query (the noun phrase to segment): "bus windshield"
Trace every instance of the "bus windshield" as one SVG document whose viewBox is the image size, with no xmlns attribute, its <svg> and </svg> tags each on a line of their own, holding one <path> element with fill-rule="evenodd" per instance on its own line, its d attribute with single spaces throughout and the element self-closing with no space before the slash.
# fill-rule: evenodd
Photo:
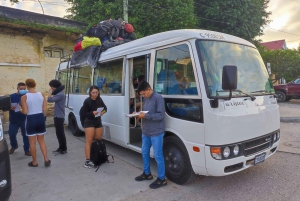
<svg viewBox="0 0 300 201">
<path fill-rule="evenodd" d="M 197 40 L 198 52 L 199 56 L 201 59 L 203 75 L 204 81 L 206 86 L 206 90 L 209 97 L 228 97 L 230 92 L 222 90 L 222 72 L 223 66 L 228 65 L 232 65 L 237 66 L 238 73 L 237 86 L 237 91 L 233 91 L 232 94 L 234 96 L 244 96 L 245 94 L 241 93 L 241 91 L 248 94 L 257 95 L 263 95 L 273 93 L 274 89 L 265 66 L 261 57 L 257 49 L 248 46 L 237 44 L 219 41 L 209 41 Z"/>
</svg>

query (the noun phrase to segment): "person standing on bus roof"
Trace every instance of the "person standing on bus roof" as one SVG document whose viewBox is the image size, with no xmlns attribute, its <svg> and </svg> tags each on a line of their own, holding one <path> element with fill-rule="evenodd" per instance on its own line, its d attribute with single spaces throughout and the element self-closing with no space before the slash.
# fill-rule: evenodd
<svg viewBox="0 0 300 201">
<path fill-rule="evenodd" d="M 67 145 L 66 138 L 64 130 L 64 125 L 63 125 L 65 118 L 65 94 L 63 90 L 64 90 L 65 86 L 61 84 L 61 82 L 57 80 L 54 79 L 49 82 L 50 89 L 51 95 L 49 95 L 47 101 L 51 103 L 55 102 L 54 109 L 54 124 L 59 145 L 59 148 L 52 153 L 56 154 L 60 154 L 62 155 L 67 153 Z"/>
<path fill-rule="evenodd" d="M 153 145 L 154 156 L 157 163 L 158 173 L 158 178 L 154 182 L 150 184 L 149 188 L 155 189 L 167 185 L 167 182 L 165 178 L 165 166 L 163 152 L 163 140 L 165 129 L 164 117 L 165 115 L 165 106 L 163 97 L 159 94 L 152 90 L 148 82 L 143 81 L 138 84 L 137 91 L 143 98 L 144 96 L 143 109 L 144 111 L 148 111 L 148 113 L 140 113 L 139 118 L 143 119 L 142 130 L 142 154 L 144 165 L 143 170 L 145 171 L 140 175 L 135 178 L 136 181 L 151 180 L 153 179 L 150 169 L 150 149 Z"/>
<path fill-rule="evenodd" d="M 86 115 L 85 114 L 86 118 L 84 122 L 84 126 L 85 134 L 86 138 L 85 149 L 86 160 L 84 166 L 86 168 L 94 168 L 94 165 L 92 161 L 90 161 L 90 157 L 91 145 L 94 138 L 98 140 L 102 140 L 102 125 L 101 116 L 105 114 L 107 112 L 107 108 L 105 104 L 100 96 L 100 92 L 99 88 L 95 85 L 92 85 L 89 90 L 89 97 L 85 99 L 84 103 L 83 104 L 83 111 Z M 98 115 L 97 109 L 103 107 L 103 109 L 101 112 L 100 116 L 96 117 L 94 116 Z"/>
<path fill-rule="evenodd" d="M 30 156 L 31 156 L 29 149 L 30 148 L 29 143 L 28 137 L 26 135 L 25 125 L 26 115 L 20 112 L 20 107 L 21 97 L 25 94 L 27 93 L 25 83 L 21 82 L 17 84 L 17 93 L 12 94 L 10 95 L 12 106 L 11 105 L 11 110 L 9 112 L 9 136 L 11 147 L 10 151 L 9 149 L 9 154 L 13 154 L 14 152 L 18 147 L 18 143 L 16 138 L 19 128 L 21 129 L 21 133 L 23 137 L 24 149 L 25 155 Z"/>
<path fill-rule="evenodd" d="M 38 141 L 41 150 L 44 157 L 44 163 L 46 167 L 50 166 L 51 162 L 47 155 L 47 148 L 46 144 L 44 140 L 44 135 L 46 132 L 45 118 L 47 110 L 47 102 L 44 94 L 40 93 L 35 90 L 36 82 L 32 79 L 27 79 L 25 82 L 28 92 L 27 94 L 21 97 L 22 111 L 23 114 L 27 114 L 26 123 L 25 128 L 26 126 L 26 134 L 29 138 L 31 157 L 32 155 L 32 161 L 28 163 L 28 166 L 33 167 L 38 167 L 37 159 L 36 146 L 36 141 Z"/>
</svg>

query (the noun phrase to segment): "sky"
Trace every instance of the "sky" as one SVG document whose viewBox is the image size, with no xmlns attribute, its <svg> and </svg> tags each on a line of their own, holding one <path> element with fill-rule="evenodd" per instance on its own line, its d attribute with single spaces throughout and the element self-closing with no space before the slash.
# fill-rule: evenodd
<svg viewBox="0 0 300 201">
<path fill-rule="evenodd" d="M 300 43 L 300 0 L 270 0 L 267 10 L 272 12 L 269 18 L 273 21 L 264 28 L 264 35 L 257 38 L 262 40 L 265 42 L 285 39 L 287 44 L 287 48 L 297 48 Z M 44 10 L 44 14 L 49 15 L 53 16 L 62 17 L 66 14 L 66 9 L 70 7 L 64 0 L 40 0 L 41 3 Z M 41 7 L 37 0 L 19 0 L 21 3 L 11 5 L 10 0 L 0 0 L 2 6 L 5 6 L 29 11 L 43 14 L 43 12 Z"/>
</svg>

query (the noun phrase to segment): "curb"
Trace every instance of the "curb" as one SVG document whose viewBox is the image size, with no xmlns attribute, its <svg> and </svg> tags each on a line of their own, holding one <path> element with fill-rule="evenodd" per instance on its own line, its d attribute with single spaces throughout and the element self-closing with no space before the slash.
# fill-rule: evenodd
<svg viewBox="0 0 300 201">
<path fill-rule="evenodd" d="M 280 117 L 280 122 L 291 123 L 299 123 L 300 121 L 300 117 Z"/>
</svg>

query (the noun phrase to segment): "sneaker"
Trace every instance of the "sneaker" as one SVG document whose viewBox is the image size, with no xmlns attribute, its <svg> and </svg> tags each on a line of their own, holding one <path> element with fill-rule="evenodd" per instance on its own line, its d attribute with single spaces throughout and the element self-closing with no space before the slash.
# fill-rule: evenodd
<svg viewBox="0 0 300 201">
<path fill-rule="evenodd" d="M 158 178 L 157 177 L 156 181 L 155 181 L 148 186 L 152 189 L 156 189 L 159 188 L 163 186 L 166 186 L 167 184 L 167 183 L 166 179 L 162 180 Z"/>
<path fill-rule="evenodd" d="M 57 152 L 58 153 L 61 155 L 67 154 L 67 150 L 65 151 L 59 150 L 61 151 Z"/>
<path fill-rule="evenodd" d="M 94 162 L 88 161 L 86 161 L 84 165 L 85 168 L 93 168 L 96 166 L 92 163 Z"/>
<path fill-rule="evenodd" d="M 31 156 L 31 155 L 30 151 L 26 151 L 28 152 L 25 152 L 26 157 L 27 156 Z"/>
<path fill-rule="evenodd" d="M 9 154 L 13 154 L 14 152 L 17 148 L 12 148 L 9 150 Z"/>
<path fill-rule="evenodd" d="M 66 151 L 60 150 L 56 152 L 53 152 L 54 156 L 63 155 L 69 153 Z"/>
<path fill-rule="evenodd" d="M 153 175 L 152 177 L 151 173 L 147 175 L 147 173 L 146 175 L 144 171 L 142 175 L 141 173 L 141 175 L 136 177 L 135 180 L 136 181 L 151 180 L 153 179 Z"/>
<path fill-rule="evenodd" d="M 53 153 L 59 152 L 62 151 L 59 147 L 58 149 L 52 152 Z"/>
</svg>

